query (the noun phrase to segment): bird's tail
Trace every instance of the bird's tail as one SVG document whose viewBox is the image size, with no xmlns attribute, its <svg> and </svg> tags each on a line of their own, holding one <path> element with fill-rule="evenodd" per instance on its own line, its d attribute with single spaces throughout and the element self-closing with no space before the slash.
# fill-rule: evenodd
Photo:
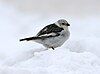
<svg viewBox="0 0 100 74">
<path fill-rule="evenodd" d="M 33 40 L 40 39 L 40 37 L 30 37 L 28 38 L 20 39 L 20 41 L 28 41 Z"/>
</svg>

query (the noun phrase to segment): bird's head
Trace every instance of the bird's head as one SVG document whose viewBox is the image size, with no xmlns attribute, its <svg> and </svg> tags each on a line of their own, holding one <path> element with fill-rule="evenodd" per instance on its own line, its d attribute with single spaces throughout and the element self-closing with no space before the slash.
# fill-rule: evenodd
<svg viewBox="0 0 100 74">
<path fill-rule="evenodd" d="M 66 21 L 67 20 L 61 19 L 57 21 L 56 24 L 60 27 L 65 28 L 63 29 L 69 28 L 67 27 L 71 25 Z"/>
<path fill-rule="evenodd" d="M 61 26 L 70 26 L 70 25 L 66 20 L 62 19 L 58 20 L 57 23 Z"/>
</svg>

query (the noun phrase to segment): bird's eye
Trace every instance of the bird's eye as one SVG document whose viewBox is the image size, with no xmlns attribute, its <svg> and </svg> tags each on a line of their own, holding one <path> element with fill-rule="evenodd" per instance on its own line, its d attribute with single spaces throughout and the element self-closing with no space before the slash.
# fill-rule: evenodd
<svg viewBox="0 0 100 74">
<path fill-rule="evenodd" d="M 62 25 L 65 25 L 65 23 L 62 23 Z"/>
</svg>

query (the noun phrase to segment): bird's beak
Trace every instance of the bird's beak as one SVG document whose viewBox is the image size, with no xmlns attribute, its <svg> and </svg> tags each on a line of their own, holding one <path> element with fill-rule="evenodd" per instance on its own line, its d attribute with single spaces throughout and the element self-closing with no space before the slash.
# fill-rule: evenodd
<svg viewBox="0 0 100 74">
<path fill-rule="evenodd" d="M 67 25 L 68 26 L 70 26 L 69 22 Z"/>
</svg>

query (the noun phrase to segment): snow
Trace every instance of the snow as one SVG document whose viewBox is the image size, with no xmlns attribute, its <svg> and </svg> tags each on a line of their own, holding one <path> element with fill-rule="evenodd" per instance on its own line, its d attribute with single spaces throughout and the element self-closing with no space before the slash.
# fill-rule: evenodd
<svg viewBox="0 0 100 74">
<path fill-rule="evenodd" d="M 32 55 L 33 55 L 33 53 L 32 54 L 30 50 L 30 53 L 25 53 L 21 56 L 19 55 L 16 56 L 18 57 L 12 56 L 15 58 L 11 59 L 11 57 L 9 60 L 11 64 L 14 60 L 15 61 L 17 62 L 12 65 L 7 65 L 7 64 L 3 66 L 2 65 L 1 69 L 0 74 L 6 73 L 4 74 L 25 74 L 23 73 L 28 74 L 99 74 L 100 72 L 100 61 L 97 56 L 89 52 L 78 53 L 74 52 L 67 51 L 66 49 L 62 49 L 60 48 L 56 50 L 50 50 L 44 51 L 37 53 L 35 53 L 34 56 L 29 57 L 31 56 L 30 55 Z M 30 54 L 29 56 L 28 54 Z M 21 59 L 23 60 L 20 60 Z"/>
<path fill-rule="evenodd" d="M 66 41 L 64 45 L 61 47 L 59 47 L 54 50 L 51 49 L 47 50 L 41 45 L 37 43 L 33 42 L 19 42 L 19 39 L 25 37 L 36 35 L 37 32 L 41 29 L 47 24 L 54 22 L 59 19 L 59 16 L 55 15 L 56 18 L 50 16 L 48 20 L 48 16 L 50 15 L 44 17 L 40 14 L 31 14 L 31 15 L 20 12 L 13 8 L 13 7 L 6 4 L 0 3 L 0 46 L 0 74 L 100 74 L 100 33 L 99 35 L 100 29 L 99 20 L 100 18 L 98 17 L 92 16 L 94 17 L 87 17 L 86 19 L 74 18 L 69 18 L 68 22 L 71 24 L 70 30 L 71 32 L 71 36 L 68 41 Z M 63 18 L 66 15 L 62 15 Z"/>
</svg>

